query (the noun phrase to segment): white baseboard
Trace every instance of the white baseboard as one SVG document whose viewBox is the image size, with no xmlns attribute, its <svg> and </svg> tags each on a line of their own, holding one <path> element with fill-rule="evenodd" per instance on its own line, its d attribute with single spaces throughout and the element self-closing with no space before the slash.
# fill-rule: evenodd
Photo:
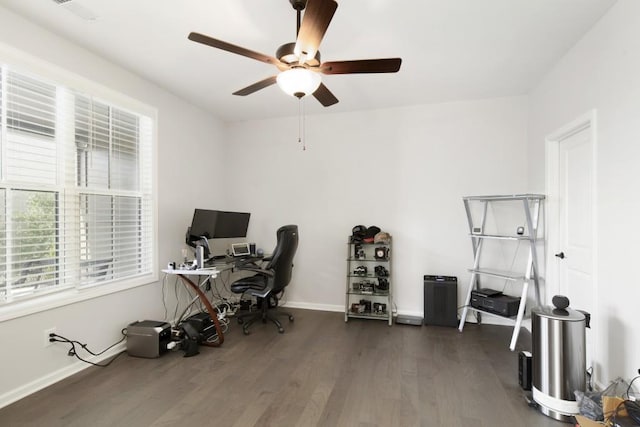
<svg viewBox="0 0 640 427">
<path fill-rule="evenodd" d="M 283 305 L 284 307 L 305 309 L 321 311 L 340 312 L 344 312 L 345 308 L 344 305 L 315 304 L 311 303 L 297 302 L 292 301 L 288 301 Z"/>
<path fill-rule="evenodd" d="M 283 305 L 284 307 L 305 309 L 321 311 L 338 312 L 344 313 L 345 309 L 344 305 L 315 304 L 299 302 L 287 302 Z M 394 309 L 394 317 L 398 314 L 420 317 L 424 316 L 422 312 L 412 311 L 399 311 L 396 313 Z"/>
<path fill-rule="evenodd" d="M 77 360 L 76 362 L 24 385 L 0 395 L 0 409 L 47 387 L 65 379 L 91 366 L 90 364 Z M 126 350 L 126 343 L 123 342 L 100 356 L 94 356 L 85 359 L 91 362 L 98 363 L 108 359 L 116 355 L 121 352 Z"/>
</svg>

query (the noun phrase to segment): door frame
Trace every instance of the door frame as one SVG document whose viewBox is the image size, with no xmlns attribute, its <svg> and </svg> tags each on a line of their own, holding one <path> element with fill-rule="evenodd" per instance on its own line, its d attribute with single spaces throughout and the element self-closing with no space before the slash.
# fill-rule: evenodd
<svg viewBox="0 0 640 427">
<path fill-rule="evenodd" d="M 546 222 L 546 237 L 547 247 L 545 261 L 545 300 L 550 303 L 551 297 L 559 292 L 559 277 L 555 255 L 559 245 L 560 227 L 559 174 L 560 143 L 567 138 L 579 132 L 589 128 L 592 154 L 592 179 L 591 183 L 592 211 L 592 270 L 594 311 L 597 311 L 598 283 L 598 275 L 597 262 L 598 258 L 597 219 L 597 111 L 593 109 L 563 126 L 545 137 L 545 160 Z M 592 313 L 595 318 L 597 313 Z"/>
</svg>

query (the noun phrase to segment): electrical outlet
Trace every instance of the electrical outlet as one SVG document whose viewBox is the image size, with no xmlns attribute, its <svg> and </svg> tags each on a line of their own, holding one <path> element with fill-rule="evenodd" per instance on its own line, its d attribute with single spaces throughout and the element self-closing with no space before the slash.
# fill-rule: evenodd
<svg viewBox="0 0 640 427">
<path fill-rule="evenodd" d="M 43 333 L 44 333 L 44 347 L 47 347 L 53 344 L 54 343 L 50 341 L 50 334 L 52 333 L 56 333 L 56 328 L 54 327 L 46 329 L 45 329 Z"/>
</svg>

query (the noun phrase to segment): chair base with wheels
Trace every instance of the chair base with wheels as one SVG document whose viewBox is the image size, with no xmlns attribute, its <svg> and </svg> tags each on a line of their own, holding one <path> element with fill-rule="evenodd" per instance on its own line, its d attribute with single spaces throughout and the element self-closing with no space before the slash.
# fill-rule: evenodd
<svg viewBox="0 0 640 427">
<path fill-rule="evenodd" d="M 277 316 L 287 316 L 290 322 L 294 322 L 294 316 L 290 313 L 276 309 L 278 305 L 278 298 L 270 294 L 268 303 L 264 298 L 259 300 L 259 305 L 258 310 L 246 313 L 242 313 L 237 316 L 237 322 L 243 326 L 243 332 L 246 336 L 250 333 L 248 328 L 257 320 L 261 319 L 263 324 L 270 321 L 276 325 L 279 333 L 284 333 L 285 330 Z"/>
</svg>

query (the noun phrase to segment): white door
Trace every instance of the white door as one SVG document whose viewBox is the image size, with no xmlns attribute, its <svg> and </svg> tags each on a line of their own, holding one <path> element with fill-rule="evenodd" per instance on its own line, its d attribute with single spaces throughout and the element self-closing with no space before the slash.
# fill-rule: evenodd
<svg viewBox="0 0 640 427">
<path fill-rule="evenodd" d="M 559 178 L 560 236 L 556 256 L 559 267 L 559 290 L 569 297 L 573 308 L 588 310 L 593 309 L 592 252 L 592 234 L 593 224 L 592 206 L 593 170 L 592 151 L 590 135 L 590 129 L 585 129 L 559 142 Z"/>
<path fill-rule="evenodd" d="M 596 299 L 594 276 L 594 201 L 595 171 L 594 144 L 591 126 L 583 127 L 578 130 L 561 137 L 555 141 L 557 145 L 557 186 L 556 190 L 558 215 L 554 217 L 558 220 L 553 247 L 548 247 L 551 252 L 549 266 L 557 271 L 557 289 L 559 294 L 567 296 L 573 309 L 583 310 L 595 315 Z M 587 367 L 592 366 L 595 346 L 594 334 L 587 328 Z"/>
</svg>

